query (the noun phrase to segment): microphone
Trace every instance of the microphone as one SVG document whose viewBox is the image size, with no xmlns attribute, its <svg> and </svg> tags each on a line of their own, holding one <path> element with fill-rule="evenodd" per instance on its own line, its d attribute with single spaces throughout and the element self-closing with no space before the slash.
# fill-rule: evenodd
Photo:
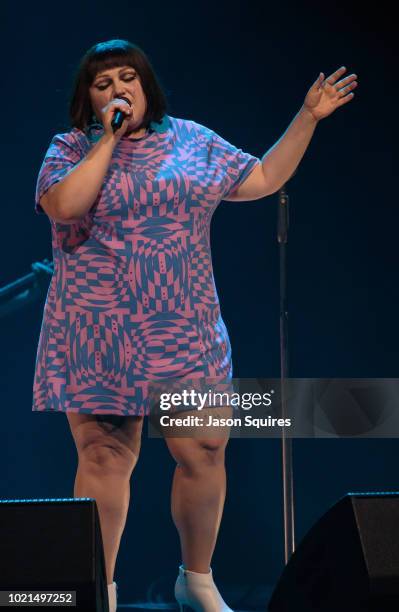
<svg viewBox="0 0 399 612">
<path fill-rule="evenodd" d="M 124 113 L 120 110 L 116 108 L 116 111 L 111 122 L 111 126 L 114 132 L 120 128 L 122 124 L 125 117 Z M 130 107 L 131 105 L 130 101 L 126 98 L 121 96 L 117 98 L 114 99 L 122 100 L 126 102 Z"/>
</svg>

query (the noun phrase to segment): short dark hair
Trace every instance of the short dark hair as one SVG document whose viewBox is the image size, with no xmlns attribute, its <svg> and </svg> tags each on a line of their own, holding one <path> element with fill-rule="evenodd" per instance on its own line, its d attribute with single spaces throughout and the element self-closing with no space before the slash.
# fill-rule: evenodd
<svg viewBox="0 0 399 612">
<path fill-rule="evenodd" d="M 86 52 L 79 64 L 75 75 L 69 107 L 69 113 L 71 126 L 86 131 L 92 121 L 93 111 L 90 100 L 89 89 L 98 73 L 104 69 L 118 67 L 126 65 L 132 66 L 138 73 L 146 99 L 147 105 L 146 112 L 142 123 L 143 127 L 148 127 L 151 121 L 160 122 L 167 109 L 167 101 L 158 79 L 149 60 L 141 48 L 127 40 L 119 39 L 112 39 L 94 45 Z"/>
</svg>

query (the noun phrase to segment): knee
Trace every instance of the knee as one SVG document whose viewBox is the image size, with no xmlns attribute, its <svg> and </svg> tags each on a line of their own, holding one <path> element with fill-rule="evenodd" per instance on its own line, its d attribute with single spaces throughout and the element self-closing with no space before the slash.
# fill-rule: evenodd
<svg viewBox="0 0 399 612">
<path fill-rule="evenodd" d="M 114 443 L 107 443 L 99 441 L 95 441 L 86 444 L 80 449 L 79 456 L 79 464 L 87 471 L 109 475 L 130 476 L 138 460 L 140 444 L 133 450 Z"/>
<path fill-rule="evenodd" d="M 212 443 L 208 442 L 200 445 L 200 455 L 199 470 L 204 470 L 224 466 L 225 460 L 225 444 L 223 443 L 217 444 L 216 442 Z"/>
<path fill-rule="evenodd" d="M 179 466 L 190 473 L 197 473 L 212 468 L 224 465 L 225 453 L 225 448 L 227 444 L 227 439 L 210 439 L 190 439 L 188 444 L 175 444 L 174 448 L 170 449 L 174 458 Z"/>
</svg>

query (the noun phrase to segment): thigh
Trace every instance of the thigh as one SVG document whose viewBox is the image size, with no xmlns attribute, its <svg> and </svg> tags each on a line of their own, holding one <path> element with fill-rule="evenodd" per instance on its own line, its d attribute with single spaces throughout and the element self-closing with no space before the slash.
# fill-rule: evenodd
<svg viewBox="0 0 399 612">
<path fill-rule="evenodd" d="M 112 447 L 116 450 L 136 453 L 137 455 L 140 448 L 143 423 L 144 417 L 140 416 L 95 415 L 66 412 L 72 435 L 75 442 L 78 453 L 82 452 L 89 446 L 94 444 Z"/>
</svg>

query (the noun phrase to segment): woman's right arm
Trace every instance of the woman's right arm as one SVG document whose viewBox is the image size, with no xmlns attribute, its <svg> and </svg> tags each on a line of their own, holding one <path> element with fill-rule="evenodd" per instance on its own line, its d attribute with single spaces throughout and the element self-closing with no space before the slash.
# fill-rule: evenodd
<svg viewBox="0 0 399 612">
<path fill-rule="evenodd" d="M 68 224 L 76 222 L 88 212 L 97 198 L 110 162 L 115 145 L 126 130 L 128 125 L 128 121 L 123 121 L 121 128 L 114 133 L 111 127 L 111 121 L 116 107 L 124 111 L 126 115 L 130 115 L 130 109 L 126 103 L 118 103 L 114 100 L 105 108 L 103 116 L 104 134 L 81 161 L 73 167 L 65 177 L 50 187 L 40 200 L 40 204 L 48 216 L 59 222 Z"/>
</svg>

